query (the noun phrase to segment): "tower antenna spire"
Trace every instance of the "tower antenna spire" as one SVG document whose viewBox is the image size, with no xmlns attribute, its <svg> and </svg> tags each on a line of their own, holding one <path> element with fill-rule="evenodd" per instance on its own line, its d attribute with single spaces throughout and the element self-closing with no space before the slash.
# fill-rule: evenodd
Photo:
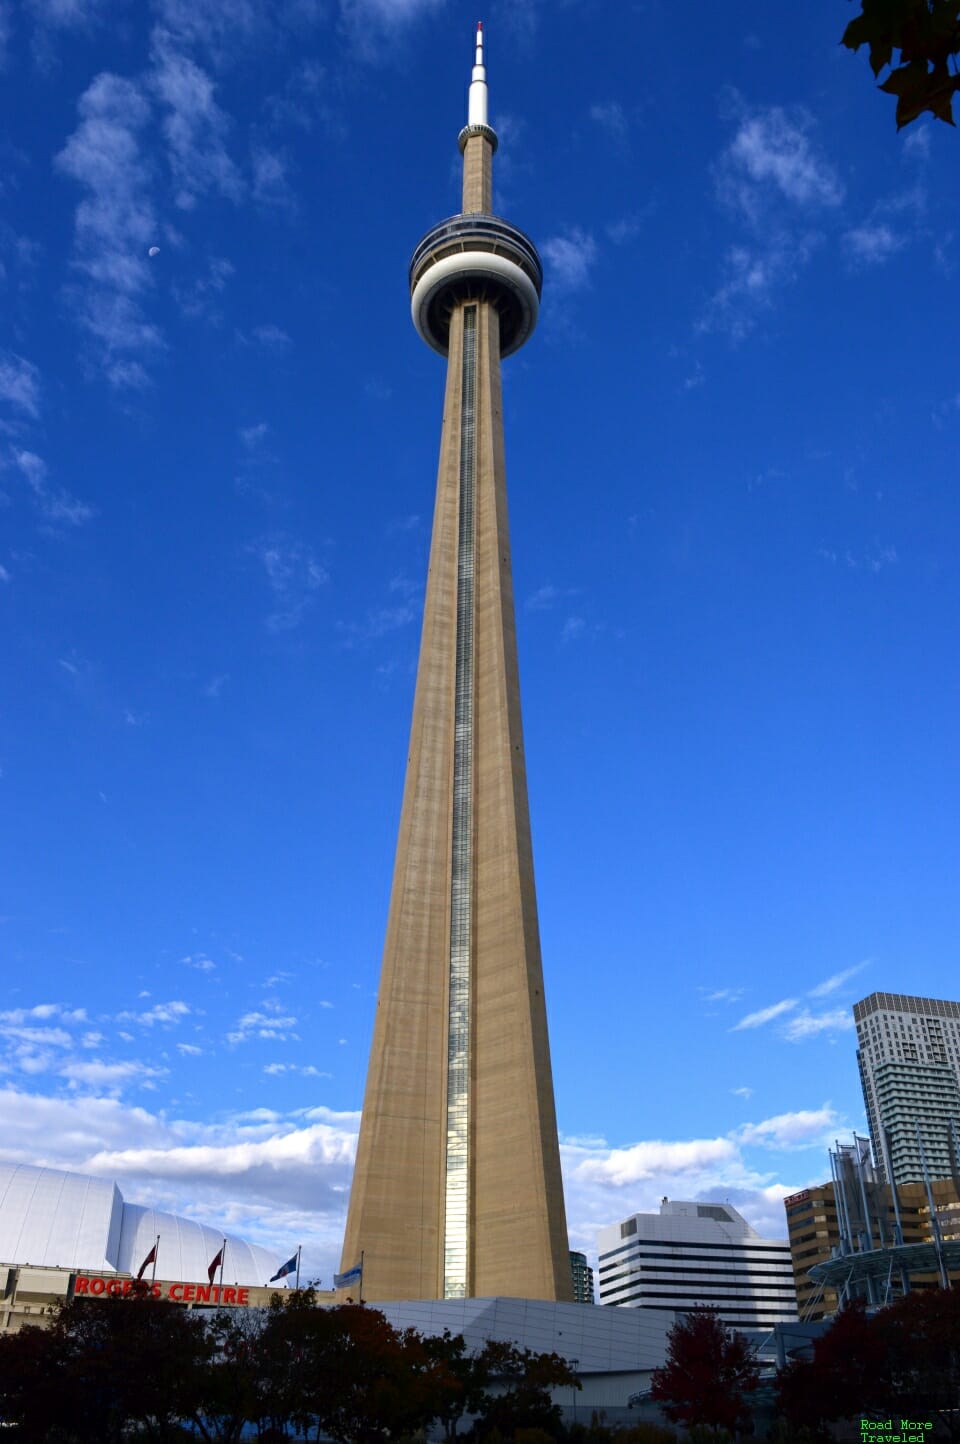
<svg viewBox="0 0 960 1444">
<path fill-rule="evenodd" d="M 478 21 L 475 42 L 475 62 L 472 71 L 468 107 L 468 126 L 481 125 L 488 126 L 488 93 L 486 79 L 486 71 L 484 62 L 482 21 Z"/>
</svg>

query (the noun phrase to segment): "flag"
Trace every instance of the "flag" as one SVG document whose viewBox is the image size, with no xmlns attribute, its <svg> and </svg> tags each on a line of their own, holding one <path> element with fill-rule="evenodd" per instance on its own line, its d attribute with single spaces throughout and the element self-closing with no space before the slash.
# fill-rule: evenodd
<svg viewBox="0 0 960 1444">
<path fill-rule="evenodd" d="M 358 1263 L 356 1266 L 342 1274 L 334 1274 L 334 1289 L 343 1289 L 359 1284 L 362 1278 L 362 1264 Z"/>
<path fill-rule="evenodd" d="M 157 1260 L 157 1246 L 156 1242 L 141 1265 L 137 1275 L 137 1281 L 142 1280 L 143 1275 L 147 1268 Z"/>
<path fill-rule="evenodd" d="M 292 1273 L 296 1273 L 298 1255 L 294 1254 L 287 1262 L 282 1265 L 275 1275 L 268 1281 L 272 1283 Z"/>
<path fill-rule="evenodd" d="M 212 1286 L 217 1269 L 222 1265 L 224 1249 L 222 1245 L 221 1248 L 216 1255 L 210 1264 L 208 1270 L 208 1280 Z"/>
</svg>

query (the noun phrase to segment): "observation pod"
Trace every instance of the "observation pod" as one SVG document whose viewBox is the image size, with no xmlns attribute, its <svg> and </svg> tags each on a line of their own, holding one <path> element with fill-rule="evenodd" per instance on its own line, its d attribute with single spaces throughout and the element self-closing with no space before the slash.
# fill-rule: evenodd
<svg viewBox="0 0 960 1444">
<path fill-rule="evenodd" d="M 439 354 L 448 356 L 451 317 L 456 306 L 468 300 L 488 301 L 500 316 L 500 357 L 512 355 L 528 340 L 537 323 L 542 286 L 542 264 L 534 244 L 523 232 L 497 216 L 481 213 L 456 215 L 435 225 L 418 244 L 411 261 L 409 274 L 413 323 L 420 337 Z"/>
</svg>

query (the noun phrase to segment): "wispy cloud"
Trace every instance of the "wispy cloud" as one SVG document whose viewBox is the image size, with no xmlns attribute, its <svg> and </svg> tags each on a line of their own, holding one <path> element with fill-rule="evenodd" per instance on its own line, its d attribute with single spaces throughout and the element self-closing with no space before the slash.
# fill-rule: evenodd
<svg viewBox="0 0 960 1444">
<path fill-rule="evenodd" d="M 273 598 L 273 605 L 265 620 L 268 629 L 275 632 L 291 630 L 298 626 L 315 599 L 317 593 L 329 580 L 329 574 L 306 544 L 296 539 L 280 535 L 255 543 L 248 549 L 260 562 Z"/>
<path fill-rule="evenodd" d="M 0 350 L 0 400 L 33 419 L 40 415 L 40 375 L 36 365 L 13 352 Z"/>
<path fill-rule="evenodd" d="M 778 105 L 743 116 L 734 137 L 723 154 L 716 171 L 720 197 L 754 223 L 762 221 L 772 199 L 783 199 L 802 209 L 835 208 L 843 201 L 844 189 L 832 165 L 815 150 L 812 139 L 813 117 L 801 109 L 789 112 Z"/>
<path fill-rule="evenodd" d="M 704 993 L 704 1001 L 709 1003 L 716 1002 L 724 1002 L 730 1004 L 739 1001 L 745 990 L 741 988 L 724 987 L 710 991 L 703 989 L 698 990 Z"/>
<path fill-rule="evenodd" d="M 262 1011 L 254 1010 L 241 1016 L 233 1028 L 227 1035 L 227 1041 L 233 1044 L 243 1043 L 255 1038 L 286 1041 L 299 1039 L 295 1030 L 299 1023 L 296 1017 L 271 1010 Z"/>
<path fill-rule="evenodd" d="M 72 290 L 79 322 L 93 343 L 94 359 L 114 387 L 140 387 L 148 381 L 144 360 L 163 346 L 160 330 L 144 317 L 140 299 L 153 283 L 147 253 L 156 235 L 156 219 L 149 193 L 150 167 L 141 150 L 140 137 L 150 115 L 150 104 L 137 84 L 105 71 L 96 77 L 77 103 L 80 123 L 56 159 L 57 167 L 77 182 L 87 193 L 75 212 L 75 270 L 83 280 Z"/>
<path fill-rule="evenodd" d="M 719 158 L 714 173 L 718 200 L 749 230 L 749 235 L 726 249 L 721 280 L 697 324 L 700 331 L 723 331 L 739 341 L 756 325 L 759 314 L 771 305 L 775 295 L 805 267 L 820 239 L 813 223 L 822 215 L 834 212 L 844 200 L 844 189 L 834 168 L 815 148 L 813 116 L 801 109 L 788 110 L 778 106 L 749 111 L 739 96 L 733 98 L 738 119 L 734 136 Z"/>
<path fill-rule="evenodd" d="M 855 976 L 871 964 L 872 959 L 865 960 L 849 968 L 845 969 L 830 976 L 824 981 L 808 991 L 807 996 L 815 998 L 824 997 L 835 991 L 851 978 Z"/>
<path fill-rule="evenodd" d="M 629 128 L 626 115 L 623 106 L 617 101 L 595 102 L 590 108 L 590 118 L 615 139 L 622 142 L 627 137 Z"/>
<path fill-rule="evenodd" d="M 178 1024 L 191 1014 L 192 1008 L 180 999 L 163 1003 L 159 1003 L 147 1010 L 138 1013 L 128 1011 L 118 1014 L 118 1021 L 138 1023 L 142 1027 L 152 1028 L 155 1024 L 171 1026 Z"/>
<path fill-rule="evenodd" d="M 765 1008 L 747 1014 L 736 1023 L 730 1031 L 737 1031 L 748 1030 L 761 1027 L 795 1008 L 797 1004 L 797 999 L 787 998 Z"/>
<path fill-rule="evenodd" d="M 574 227 L 563 234 L 549 238 L 541 245 L 541 251 L 549 269 L 552 282 L 561 290 L 576 291 L 587 286 L 598 255 L 596 243 L 593 236 L 579 228 Z"/>
<path fill-rule="evenodd" d="M 799 1042 L 824 1033 L 849 1031 L 855 1026 L 852 1010 L 844 1008 L 813 1015 L 806 1009 L 789 1019 L 782 1032 L 782 1036 L 789 1042 Z"/>
<path fill-rule="evenodd" d="M 229 117 L 216 100 L 216 85 L 208 73 L 190 56 L 177 49 L 173 35 L 162 29 L 153 32 L 154 64 L 151 73 L 151 84 L 166 112 L 163 127 L 175 187 L 174 200 L 180 209 L 191 210 L 204 192 L 214 191 L 236 202 L 244 196 L 246 187 L 238 168 L 228 153 L 226 143 L 231 126 Z"/>
<path fill-rule="evenodd" d="M 852 261 L 866 265 L 877 265 L 885 262 L 906 244 L 906 237 L 893 229 L 888 222 L 876 221 L 862 224 L 847 231 L 843 237 L 845 246 Z"/>
<path fill-rule="evenodd" d="M 829 1104 L 825 1104 L 818 1110 L 800 1110 L 777 1115 L 755 1124 L 745 1124 L 734 1132 L 739 1143 L 781 1149 L 804 1148 L 821 1141 L 825 1144 L 831 1133 L 835 1133 L 842 1125 L 841 1115 Z"/>
<path fill-rule="evenodd" d="M 64 489 L 50 486 L 47 480 L 47 465 L 36 453 L 15 448 L 11 454 L 13 462 L 24 477 L 33 494 L 37 506 L 44 517 L 50 522 L 78 526 L 88 521 L 96 514 L 94 508 L 72 496 Z"/>
<path fill-rule="evenodd" d="M 74 1087 L 81 1086 L 105 1091 L 115 1096 L 133 1082 L 144 1088 L 153 1086 L 156 1080 L 166 1076 L 169 1070 L 148 1065 L 139 1061 L 106 1062 L 99 1060 L 69 1062 L 58 1071 Z"/>
</svg>

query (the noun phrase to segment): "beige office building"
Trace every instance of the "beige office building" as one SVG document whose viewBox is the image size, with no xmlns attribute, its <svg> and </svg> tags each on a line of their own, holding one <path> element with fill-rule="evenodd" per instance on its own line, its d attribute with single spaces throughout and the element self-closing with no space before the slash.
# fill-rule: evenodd
<svg viewBox="0 0 960 1444">
<path fill-rule="evenodd" d="M 535 248 L 524 234 L 492 213 L 492 161 L 498 139 L 488 123 L 482 32 L 478 29 L 467 124 L 458 137 L 463 161 L 463 212 L 433 227 L 414 252 L 410 273 L 413 320 L 420 337 L 448 361 L 440 457 L 420 656 L 392 893 L 360 1136 L 342 1260 L 344 1273 L 363 1260 L 362 1297 L 371 1301 L 509 1296 L 570 1301 L 572 1294 L 538 930 L 522 733 L 505 481 L 500 362 L 526 342 L 536 323 L 543 272 Z"/>
</svg>

